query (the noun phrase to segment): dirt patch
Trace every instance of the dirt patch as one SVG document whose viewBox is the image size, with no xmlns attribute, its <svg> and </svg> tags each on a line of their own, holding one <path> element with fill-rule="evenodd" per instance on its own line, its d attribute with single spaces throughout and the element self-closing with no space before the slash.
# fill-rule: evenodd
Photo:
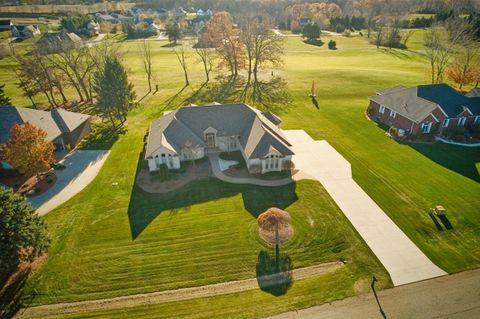
<svg viewBox="0 0 480 319">
<path fill-rule="evenodd" d="M 50 316 L 61 315 L 111 309 L 133 307 L 143 305 L 155 304 L 176 301 L 236 293 L 250 290 L 259 289 L 257 278 L 250 278 L 252 279 L 241 280 L 196 287 L 142 294 L 132 295 L 106 299 L 93 300 L 80 302 L 56 304 L 28 308 L 19 312 L 18 318 L 38 318 Z M 332 262 L 296 269 L 292 271 L 293 280 L 299 280 L 322 275 L 333 272 L 342 267 L 344 263 L 338 262 Z"/>
<path fill-rule="evenodd" d="M 136 178 L 136 182 L 139 187 L 145 191 L 151 193 L 166 193 L 180 188 L 197 179 L 205 177 L 212 176 L 212 172 L 210 166 L 209 161 L 203 160 L 195 163 L 195 167 L 193 167 L 192 163 L 182 163 L 182 172 L 170 171 L 168 180 L 161 180 L 157 174 L 151 174 L 147 168 L 142 168 Z"/>
<path fill-rule="evenodd" d="M 354 290 L 355 294 L 361 294 L 366 293 L 370 291 L 370 280 L 367 278 L 357 280 L 354 284 Z"/>
</svg>

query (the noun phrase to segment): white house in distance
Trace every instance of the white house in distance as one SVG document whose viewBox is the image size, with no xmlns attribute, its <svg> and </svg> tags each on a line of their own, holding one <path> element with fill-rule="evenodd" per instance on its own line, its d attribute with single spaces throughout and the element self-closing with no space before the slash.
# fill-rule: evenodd
<svg viewBox="0 0 480 319">
<path fill-rule="evenodd" d="M 245 104 L 215 104 L 200 106 L 190 105 L 173 111 L 154 121 L 150 126 L 145 155 L 151 172 L 158 170 L 163 163 L 170 169 L 180 169 L 181 162 L 203 158 L 208 151 L 240 151 L 244 158 L 248 169 L 250 173 L 264 173 L 275 171 L 289 170 L 291 166 L 291 159 L 294 154 L 291 149 L 291 145 L 278 126 L 281 122 L 280 118 L 269 112 L 262 112 Z"/>
</svg>

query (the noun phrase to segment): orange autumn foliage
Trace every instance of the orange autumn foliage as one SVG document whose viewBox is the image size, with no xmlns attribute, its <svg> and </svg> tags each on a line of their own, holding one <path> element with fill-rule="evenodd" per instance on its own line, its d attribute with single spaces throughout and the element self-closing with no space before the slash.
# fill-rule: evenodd
<svg viewBox="0 0 480 319">
<path fill-rule="evenodd" d="M 35 127 L 27 122 L 23 125 L 16 124 L 11 128 L 9 140 L 3 145 L 1 150 L 2 158 L 9 163 L 21 173 L 29 177 L 44 172 L 50 168 L 52 163 L 54 163 L 54 144 L 46 139 L 47 133 L 41 129 Z"/>
</svg>

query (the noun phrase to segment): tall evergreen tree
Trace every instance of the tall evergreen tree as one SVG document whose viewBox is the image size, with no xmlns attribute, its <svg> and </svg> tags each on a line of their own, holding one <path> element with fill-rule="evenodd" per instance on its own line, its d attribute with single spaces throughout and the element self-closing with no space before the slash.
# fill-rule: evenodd
<svg viewBox="0 0 480 319">
<path fill-rule="evenodd" d="M 21 261 L 33 261 L 35 257 L 42 255 L 49 248 L 50 240 L 45 221 L 35 213 L 35 211 L 23 196 L 16 194 L 10 189 L 0 188 L 0 273 L 4 275 L 8 274 L 15 270 Z"/>
<path fill-rule="evenodd" d="M 98 112 L 103 116 L 108 118 L 113 123 L 113 126 L 118 119 L 123 124 L 126 120 L 128 110 L 134 106 L 134 100 L 136 96 L 133 85 L 130 81 L 129 83 L 127 74 L 123 66 L 116 57 L 106 57 L 104 69 L 97 73 L 94 80 L 94 90 L 97 95 L 97 104 Z"/>
<path fill-rule="evenodd" d="M 11 103 L 11 102 L 10 98 L 6 95 L 4 90 L 5 84 L 1 84 L 0 87 L 0 106 L 10 105 Z"/>
</svg>

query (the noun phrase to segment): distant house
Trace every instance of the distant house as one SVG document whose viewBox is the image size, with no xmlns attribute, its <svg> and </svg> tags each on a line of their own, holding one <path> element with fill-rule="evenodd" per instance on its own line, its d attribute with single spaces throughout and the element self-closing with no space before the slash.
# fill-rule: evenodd
<svg viewBox="0 0 480 319">
<path fill-rule="evenodd" d="M 0 20 L 0 31 L 10 31 L 13 25 L 12 21 L 10 20 Z"/>
<path fill-rule="evenodd" d="M 183 18 L 187 15 L 187 11 L 182 8 L 183 7 L 179 7 L 174 9 L 171 11 L 171 16 L 177 18 Z"/>
<path fill-rule="evenodd" d="M 370 97 L 370 103 L 368 111 L 370 117 L 386 125 L 397 128 L 401 133 L 411 137 L 423 134 L 437 133 L 441 134 L 442 131 L 451 130 L 455 129 L 459 127 L 470 126 L 480 123 L 480 98 L 468 97 L 461 94 L 451 87 L 446 84 L 435 84 L 431 85 L 422 85 L 414 87 L 407 87 L 400 85 L 383 90 L 378 91 L 376 95 Z"/>
<path fill-rule="evenodd" d="M 57 52 L 61 50 L 68 50 L 79 47 L 82 43 L 82 40 L 79 36 L 72 32 L 60 31 L 62 32 L 50 32 L 46 33 L 37 41 L 36 45 L 39 50 L 42 54 L 52 53 Z"/>
<path fill-rule="evenodd" d="M 135 17 L 131 16 L 128 16 L 120 14 L 113 14 L 110 16 L 113 16 L 116 20 L 118 22 L 122 23 L 126 23 L 135 22 Z"/>
<path fill-rule="evenodd" d="M 182 162 L 202 158 L 210 151 L 240 151 L 244 158 L 248 169 L 252 173 L 264 173 L 275 171 L 289 170 L 291 166 L 291 158 L 293 154 L 290 143 L 279 128 L 281 120 L 270 112 L 262 112 L 245 104 L 219 104 L 215 103 L 207 106 L 190 106 L 182 107 L 165 115 L 151 123 L 145 153 L 145 158 L 148 162 L 150 172 L 158 170 L 163 163 L 170 169 L 179 169 Z"/>
<path fill-rule="evenodd" d="M 468 93 L 465 95 L 468 97 L 475 98 L 480 97 L 480 88 L 478 87 L 477 87 L 473 89 Z"/>
<path fill-rule="evenodd" d="M 162 8 L 158 10 L 158 16 L 161 18 L 166 18 L 170 16 L 170 12 L 166 9 L 164 8 Z"/>
<path fill-rule="evenodd" d="M 111 15 L 108 14 L 96 13 L 96 15 L 95 15 L 99 21 L 104 22 L 108 22 L 114 24 L 115 24 L 119 21 L 116 18 Z"/>
<path fill-rule="evenodd" d="M 0 144 L 7 142 L 10 136 L 10 131 L 14 124 L 22 125 L 28 122 L 32 125 L 43 130 L 47 133 L 47 139 L 52 142 L 57 150 L 64 150 L 68 147 L 72 149 L 91 131 L 90 124 L 90 116 L 85 114 L 77 113 L 58 108 L 47 111 L 25 108 L 8 106 L 0 107 Z"/>
<path fill-rule="evenodd" d="M 161 27 L 155 24 L 156 23 L 150 23 L 152 24 L 148 24 L 146 28 L 149 33 L 156 34 L 160 34 L 161 30 L 162 31 Z"/>
<path fill-rule="evenodd" d="M 38 27 L 34 25 L 13 25 L 11 31 L 12 37 L 17 38 L 25 38 L 23 39 L 34 37 L 38 35 L 41 33 Z"/>
<path fill-rule="evenodd" d="M 97 22 L 93 21 L 90 21 L 86 26 L 87 33 L 90 35 L 98 35 L 100 32 L 100 26 Z"/>
</svg>

